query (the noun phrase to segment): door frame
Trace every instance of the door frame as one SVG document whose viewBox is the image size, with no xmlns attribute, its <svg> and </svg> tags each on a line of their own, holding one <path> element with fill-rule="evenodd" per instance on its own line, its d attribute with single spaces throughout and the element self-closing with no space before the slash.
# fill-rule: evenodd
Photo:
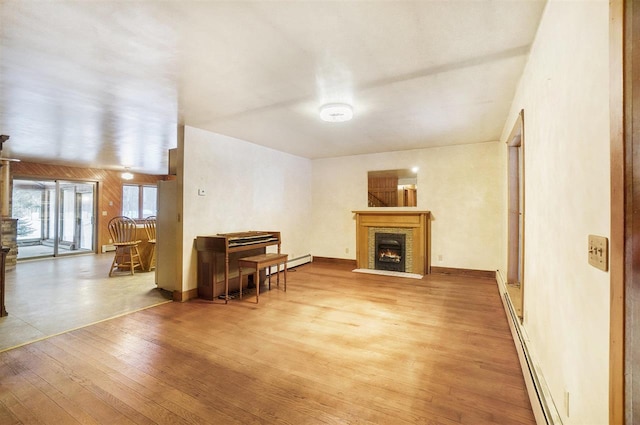
<svg viewBox="0 0 640 425">
<path fill-rule="evenodd" d="M 51 189 L 53 199 L 48 200 L 54 203 L 52 210 L 48 208 L 46 212 L 47 220 L 47 225 L 53 224 L 52 234 L 48 234 L 53 242 L 52 254 L 45 257 L 56 257 L 73 255 L 87 253 L 97 253 L 98 239 L 98 222 L 97 218 L 98 210 L 98 181 L 87 179 L 76 179 L 45 177 L 14 175 L 11 181 L 11 191 L 13 194 L 15 180 L 25 181 L 44 182 L 54 183 Z M 93 237 L 91 249 L 78 249 L 77 252 L 71 252 L 60 254 L 59 245 L 61 243 L 62 223 L 60 222 L 62 209 L 62 196 L 61 183 L 75 185 L 84 184 L 93 186 L 93 201 L 92 205 L 93 211 L 92 227 Z M 74 188 L 73 198 L 74 206 L 74 213 L 77 212 L 77 203 L 76 192 Z M 77 225 L 74 219 L 73 228 L 75 234 Z"/>
<path fill-rule="evenodd" d="M 524 169 L 524 110 L 521 110 L 518 115 L 507 141 L 508 178 L 507 183 L 508 190 L 507 211 L 507 287 L 513 305 L 519 318 L 523 321 L 524 313 L 524 205 L 525 200 Z"/>
<path fill-rule="evenodd" d="M 611 192 L 610 295 L 609 424 L 639 423 L 640 417 L 640 391 L 633 391 L 634 386 L 640 386 L 640 329 L 640 300 L 640 288 L 634 282 L 640 283 L 640 126 L 633 126 L 634 122 L 640 122 L 640 81 L 634 84 L 640 77 L 640 52 L 634 52 L 634 41 L 640 37 L 640 5 L 633 0 L 611 0 L 609 4 L 610 90 L 610 154 Z"/>
</svg>

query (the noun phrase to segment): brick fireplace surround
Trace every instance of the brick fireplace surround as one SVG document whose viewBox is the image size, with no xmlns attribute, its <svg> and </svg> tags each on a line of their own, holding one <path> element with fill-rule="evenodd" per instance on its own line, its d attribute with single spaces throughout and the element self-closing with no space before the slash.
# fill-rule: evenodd
<svg viewBox="0 0 640 425">
<path fill-rule="evenodd" d="M 375 232 L 402 233 L 407 235 L 406 244 L 407 254 L 410 259 L 404 270 L 409 273 L 424 274 L 430 274 L 430 211 L 403 211 L 366 210 L 362 211 L 353 211 L 356 218 L 356 268 L 375 269 L 373 250 L 371 246 L 375 245 Z"/>
</svg>

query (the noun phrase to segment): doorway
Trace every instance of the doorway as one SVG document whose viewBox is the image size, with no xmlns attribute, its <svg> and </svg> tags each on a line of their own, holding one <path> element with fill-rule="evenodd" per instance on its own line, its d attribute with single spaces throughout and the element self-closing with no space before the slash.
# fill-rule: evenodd
<svg viewBox="0 0 640 425">
<path fill-rule="evenodd" d="M 53 257 L 83 253 L 95 252 L 96 183 L 59 180 L 36 180 L 14 178 L 13 183 L 12 208 L 12 216 L 18 219 L 17 241 L 18 249 L 18 259 Z"/>
<path fill-rule="evenodd" d="M 524 112 L 522 109 L 507 141 L 508 157 L 508 250 L 507 275 L 507 290 L 513 306 L 518 317 L 522 320 L 524 307 L 524 277 L 523 273 L 524 265 L 524 142 Z"/>
</svg>

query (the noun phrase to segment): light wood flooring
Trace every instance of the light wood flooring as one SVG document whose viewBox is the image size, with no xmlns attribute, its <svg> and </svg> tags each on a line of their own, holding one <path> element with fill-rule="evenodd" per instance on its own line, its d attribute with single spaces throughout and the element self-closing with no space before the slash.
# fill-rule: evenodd
<svg viewBox="0 0 640 425">
<path fill-rule="evenodd" d="M 5 305 L 9 315 L 0 319 L 0 351 L 92 323 L 167 301 L 172 296 L 156 288 L 154 272 L 136 272 L 133 276 L 127 275 L 107 277 L 114 254 L 108 254 L 71 256 L 27 261 L 19 261 L 15 269 L 6 272 L 6 296 Z"/>
<path fill-rule="evenodd" d="M 166 303 L 0 353 L 0 423 L 103 424 L 374 424 L 535 424 L 495 280 L 432 274 L 420 280 L 354 273 L 341 266 L 316 263 L 289 270 L 287 292 L 274 289 L 261 295 L 258 306 L 253 297 L 232 301 L 227 305 L 197 300 L 184 303 Z"/>
</svg>

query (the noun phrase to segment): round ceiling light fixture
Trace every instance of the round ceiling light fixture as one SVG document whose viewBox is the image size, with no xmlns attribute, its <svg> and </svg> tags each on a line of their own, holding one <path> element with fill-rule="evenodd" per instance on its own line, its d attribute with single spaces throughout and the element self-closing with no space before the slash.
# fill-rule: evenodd
<svg viewBox="0 0 640 425">
<path fill-rule="evenodd" d="M 122 173 L 121 174 L 121 178 L 125 180 L 132 180 L 134 176 L 131 172 L 130 172 L 128 167 L 125 167 L 125 171 Z"/>
<path fill-rule="evenodd" d="M 332 122 L 342 122 L 351 120 L 353 116 L 353 109 L 351 105 L 340 103 L 324 104 L 320 109 L 320 116 L 323 121 Z"/>
</svg>

